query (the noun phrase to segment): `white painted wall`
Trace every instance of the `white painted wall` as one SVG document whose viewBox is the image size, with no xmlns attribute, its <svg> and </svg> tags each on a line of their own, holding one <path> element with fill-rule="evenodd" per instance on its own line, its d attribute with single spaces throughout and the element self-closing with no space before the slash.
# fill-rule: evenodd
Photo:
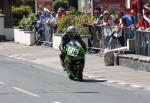
<svg viewBox="0 0 150 103">
<path fill-rule="evenodd" d="M 0 36 L 4 36 L 4 16 L 1 16 L 0 14 Z"/>
<path fill-rule="evenodd" d="M 58 49 L 59 51 L 59 46 L 61 42 L 61 38 L 63 37 L 59 36 L 55 36 L 54 34 L 53 39 L 53 47 L 54 49 Z"/>
<path fill-rule="evenodd" d="M 5 32 L 4 30 L 5 35 L 5 39 L 8 40 L 13 41 L 14 39 L 14 29 L 12 28 L 5 28 Z"/>
<path fill-rule="evenodd" d="M 31 45 L 29 46 L 34 45 L 35 41 L 35 37 L 34 33 L 28 33 L 18 29 L 14 29 L 14 41 L 17 43 L 28 45 Z"/>
</svg>

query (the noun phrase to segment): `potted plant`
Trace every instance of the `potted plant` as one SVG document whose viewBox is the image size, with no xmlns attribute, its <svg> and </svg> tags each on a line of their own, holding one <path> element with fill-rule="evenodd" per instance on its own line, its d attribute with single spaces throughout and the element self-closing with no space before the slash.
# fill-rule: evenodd
<svg viewBox="0 0 150 103">
<path fill-rule="evenodd" d="M 34 34 L 32 22 L 35 20 L 35 15 L 33 13 L 29 14 L 26 18 L 24 15 L 23 19 L 19 22 L 19 29 L 15 29 L 14 32 L 14 38 L 15 42 L 27 45 L 34 45 L 35 41 L 35 34 Z"/>
<path fill-rule="evenodd" d="M 55 36 L 57 35 L 57 36 L 59 35 L 60 36 L 60 40 L 59 41 L 61 40 L 61 35 L 65 32 L 68 27 L 73 25 L 74 26 L 76 27 L 78 34 L 80 34 L 80 35 L 87 45 L 88 46 L 89 30 L 88 28 L 83 26 L 83 24 L 91 24 L 93 21 L 93 17 L 89 15 L 81 13 L 77 11 L 73 11 L 75 12 L 72 12 L 58 21 L 57 24 L 57 28 Z"/>
</svg>

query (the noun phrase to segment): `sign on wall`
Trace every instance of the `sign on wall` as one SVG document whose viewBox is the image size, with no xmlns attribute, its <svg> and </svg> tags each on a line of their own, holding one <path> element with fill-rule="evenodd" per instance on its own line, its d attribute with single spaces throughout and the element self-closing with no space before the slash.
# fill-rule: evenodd
<svg viewBox="0 0 150 103">
<path fill-rule="evenodd" d="M 46 8 L 50 11 L 53 10 L 53 0 L 35 0 L 36 11 L 37 13 L 38 8 L 40 5 L 45 8 Z"/>
<path fill-rule="evenodd" d="M 125 7 L 125 0 L 93 0 L 93 9 L 100 7 L 103 8 L 108 8 L 112 10 L 119 11 L 124 8 L 122 7 Z"/>
</svg>

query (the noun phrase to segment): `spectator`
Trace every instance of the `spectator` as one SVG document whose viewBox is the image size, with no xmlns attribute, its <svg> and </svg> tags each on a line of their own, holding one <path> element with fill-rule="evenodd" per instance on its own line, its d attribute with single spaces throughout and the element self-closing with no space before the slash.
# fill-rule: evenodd
<svg viewBox="0 0 150 103">
<path fill-rule="evenodd" d="M 46 13 L 42 14 L 41 10 L 40 13 L 41 11 L 41 15 L 38 21 L 37 22 L 39 25 L 38 33 L 40 34 L 40 39 L 39 37 L 40 41 L 44 41 L 45 39 L 45 21 Z"/>
<path fill-rule="evenodd" d="M 34 22 L 33 23 L 35 30 L 35 32 L 36 36 L 35 34 L 36 40 L 37 43 L 39 41 L 39 37 L 38 33 L 40 22 L 39 24 L 40 20 L 39 22 L 40 18 L 41 14 L 42 16 L 42 12 L 38 12 L 36 15 L 36 18 Z"/>
<path fill-rule="evenodd" d="M 103 19 L 103 15 L 101 9 L 102 8 L 96 8 L 94 12 L 95 18 L 96 20 L 94 22 L 95 25 L 100 25 L 101 24 Z"/>
<path fill-rule="evenodd" d="M 45 12 L 51 12 L 46 8 L 45 8 L 41 5 L 39 5 L 38 10 L 38 12 L 42 12 L 43 15 L 44 13 Z"/>
<path fill-rule="evenodd" d="M 53 15 L 52 13 L 49 17 L 49 20 L 48 18 L 47 23 L 49 27 L 49 35 L 50 33 L 49 38 L 49 40 L 52 44 L 53 40 L 52 37 L 53 39 L 54 27 L 56 20 L 56 19 Z M 51 44 L 51 46 L 52 46 L 52 45 Z"/>
<path fill-rule="evenodd" d="M 56 15 L 57 20 L 58 20 L 65 16 L 66 15 L 66 11 L 62 8 L 59 8 Z"/>
<path fill-rule="evenodd" d="M 108 11 L 104 11 L 103 16 L 103 20 L 101 26 L 104 26 L 104 47 L 107 48 L 108 48 L 111 35 L 112 31 L 112 30 L 111 26 L 115 26 L 113 25 L 114 23 L 115 22 L 111 20 L 113 20 L 111 15 Z"/>
<path fill-rule="evenodd" d="M 145 14 L 143 15 L 144 19 L 148 22 L 148 25 L 150 25 L 150 16 L 149 18 L 150 12 L 147 11 L 143 13 Z"/>
<path fill-rule="evenodd" d="M 123 34 L 122 34 L 124 38 L 125 44 L 123 46 L 127 44 L 127 39 L 131 39 L 134 38 L 134 34 L 133 29 L 134 27 L 133 22 L 131 16 L 131 14 L 130 16 L 127 12 L 122 18 L 123 30 Z"/>
<path fill-rule="evenodd" d="M 144 18 L 141 14 L 138 14 L 138 20 L 137 24 L 138 30 L 147 30 L 145 29 L 149 30 L 150 26 L 149 24 Z"/>
<path fill-rule="evenodd" d="M 51 18 L 51 13 L 49 12 L 45 12 L 45 41 L 51 42 L 50 41 L 50 25 L 49 21 Z"/>
<path fill-rule="evenodd" d="M 131 13 L 131 15 L 132 23 L 134 27 L 135 28 L 136 28 L 137 20 L 137 16 L 134 10 L 132 8 Z"/>
<path fill-rule="evenodd" d="M 137 16 L 138 13 L 142 14 L 143 7 L 144 3 L 143 5 L 143 0 L 137 0 L 132 0 L 132 5 L 131 5 L 134 11 L 136 16 Z M 139 13 L 138 10 L 138 6 L 137 8 L 138 2 L 139 1 L 140 3 Z"/>
<path fill-rule="evenodd" d="M 117 25 L 116 24 L 115 28 L 112 33 L 111 36 L 109 43 L 109 48 L 112 49 L 117 48 L 123 45 L 122 31 L 123 27 L 123 26 L 121 18 L 123 14 L 122 12 L 118 13 L 117 12 L 116 17 L 118 19 L 116 19 L 118 23 L 116 23 Z"/>
<path fill-rule="evenodd" d="M 150 12 L 150 0 L 148 0 L 146 4 L 144 6 L 144 11 L 146 11 Z"/>
</svg>

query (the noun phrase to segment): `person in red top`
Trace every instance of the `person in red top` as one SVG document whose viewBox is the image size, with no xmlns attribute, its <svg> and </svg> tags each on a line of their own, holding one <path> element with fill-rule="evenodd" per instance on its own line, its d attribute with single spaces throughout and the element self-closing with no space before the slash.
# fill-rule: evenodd
<svg viewBox="0 0 150 103">
<path fill-rule="evenodd" d="M 149 11 L 150 13 L 150 0 L 148 0 L 146 4 L 144 5 L 144 9 L 145 11 Z"/>
<path fill-rule="evenodd" d="M 132 0 L 132 9 L 134 10 L 135 14 L 135 16 L 137 16 L 138 10 L 137 8 L 139 7 L 137 7 L 138 1 L 138 0 Z M 143 7 L 144 5 L 142 0 L 139 0 L 140 3 L 140 14 L 142 14 Z"/>
<path fill-rule="evenodd" d="M 145 20 L 141 14 L 138 14 L 138 19 L 137 26 L 139 30 L 147 30 L 145 29 L 150 30 L 150 24 Z"/>
</svg>

